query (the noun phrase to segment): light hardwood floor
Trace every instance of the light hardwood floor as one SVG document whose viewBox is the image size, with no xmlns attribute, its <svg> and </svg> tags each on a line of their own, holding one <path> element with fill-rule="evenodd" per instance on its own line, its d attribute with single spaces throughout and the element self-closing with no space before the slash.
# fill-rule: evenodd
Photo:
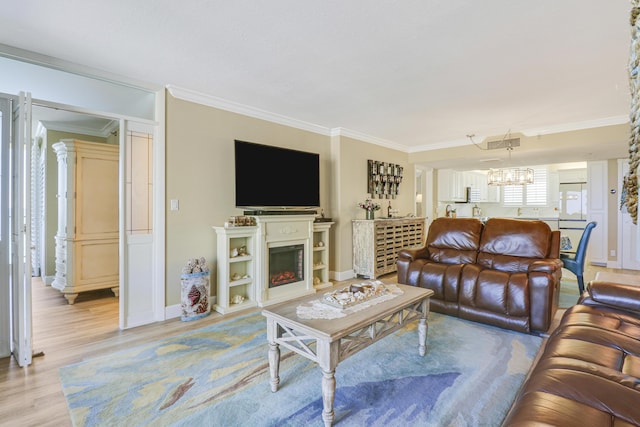
<svg viewBox="0 0 640 427">
<path fill-rule="evenodd" d="M 205 318 L 190 322 L 182 322 L 179 318 L 122 331 L 118 329 L 118 301 L 109 290 L 91 292 L 80 294 L 74 305 L 69 305 L 60 292 L 47 286 L 38 278 L 33 279 L 33 341 L 34 353 L 43 352 L 42 356 L 34 357 L 32 365 L 26 368 L 19 368 L 12 357 L 0 359 L 0 426 L 54 426 L 59 427 L 71 425 L 66 401 L 63 395 L 58 375 L 59 368 L 93 357 L 110 353 L 139 344 L 158 340 L 247 313 L 253 309 L 224 316 L 214 312 Z M 593 279 L 597 271 L 626 272 L 595 267 L 589 267 L 585 273 L 585 282 Z M 382 277 L 386 281 L 393 281 L 393 274 Z M 344 286 L 347 282 L 337 282 L 335 286 Z M 571 278 L 572 274 L 566 271 L 565 278 Z M 627 271 L 632 274 L 640 273 Z"/>
<path fill-rule="evenodd" d="M 59 368 L 93 357 L 110 353 L 144 343 L 158 340 L 240 315 L 249 311 L 222 316 L 215 312 L 204 318 L 189 322 L 183 322 L 178 318 L 122 331 L 118 327 L 118 301 L 109 290 L 81 293 L 73 306 L 69 305 L 60 292 L 44 284 L 39 278 L 34 278 L 32 310 L 33 314 L 33 353 L 44 352 L 42 356 L 34 357 L 32 365 L 26 368 L 19 368 L 13 358 L 0 358 L 0 426 L 71 426 L 66 400 L 63 395 L 58 375 Z"/>
</svg>

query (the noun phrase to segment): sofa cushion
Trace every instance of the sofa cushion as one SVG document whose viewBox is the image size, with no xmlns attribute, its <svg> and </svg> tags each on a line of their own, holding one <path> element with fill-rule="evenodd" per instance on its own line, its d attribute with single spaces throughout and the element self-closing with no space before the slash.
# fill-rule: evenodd
<svg viewBox="0 0 640 427">
<path fill-rule="evenodd" d="M 448 264 L 462 264 L 475 263 L 483 226 L 480 220 L 473 218 L 462 218 L 458 219 L 450 218 L 436 218 L 429 227 L 426 243 L 428 250 L 430 260 L 437 262 Z"/>
<path fill-rule="evenodd" d="M 584 372 L 567 369 L 546 369 L 543 374 L 530 378 L 518 399 L 516 408 L 505 421 L 502 426 L 560 426 L 564 427 L 605 426 L 627 427 L 640 425 L 640 407 L 637 403 L 640 399 L 640 392 L 613 381 Z"/>
<path fill-rule="evenodd" d="M 593 305 L 577 304 L 566 310 L 557 329 L 552 333 L 502 427 L 528 425 L 581 426 L 585 425 L 628 426 L 640 426 L 640 334 L 640 318 L 632 312 L 626 311 L 624 300 L 621 309 L 617 309 L 612 302 L 629 297 L 629 290 L 623 287 L 617 292 L 613 289 L 616 285 L 603 283 L 588 287 L 590 297 L 581 299 Z M 600 304 L 592 298 L 595 287 L 602 291 L 598 296 L 606 301 L 606 305 Z M 604 295 L 616 297 L 612 300 Z"/>
<path fill-rule="evenodd" d="M 491 218 L 486 222 L 481 238 L 477 264 L 485 268 L 509 272 L 528 272 L 537 260 L 546 258 L 549 252 L 552 234 L 549 226 L 541 221 L 529 221 L 501 218 Z"/>
</svg>

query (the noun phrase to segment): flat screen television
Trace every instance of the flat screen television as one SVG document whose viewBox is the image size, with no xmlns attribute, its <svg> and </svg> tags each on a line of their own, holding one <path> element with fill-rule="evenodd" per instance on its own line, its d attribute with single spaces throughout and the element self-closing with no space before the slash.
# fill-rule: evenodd
<svg viewBox="0 0 640 427">
<path fill-rule="evenodd" d="M 308 209 L 320 207 L 319 154 L 243 141 L 235 140 L 235 199 L 236 207 L 257 210 L 264 210 Z"/>
</svg>

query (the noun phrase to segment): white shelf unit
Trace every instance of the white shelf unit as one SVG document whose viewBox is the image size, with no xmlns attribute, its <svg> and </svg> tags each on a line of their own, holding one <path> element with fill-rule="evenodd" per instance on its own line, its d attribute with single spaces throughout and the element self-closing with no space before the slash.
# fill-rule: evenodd
<svg viewBox="0 0 640 427">
<path fill-rule="evenodd" d="M 327 288 L 333 286 L 333 284 L 330 280 L 329 275 L 329 257 L 330 229 L 334 222 L 317 222 L 313 224 L 313 264 L 312 264 L 314 288 L 317 290 Z"/>
<path fill-rule="evenodd" d="M 256 277 L 256 238 L 257 226 L 241 226 L 239 227 L 214 227 L 217 234 L 217 259 L 218 263 L 217 274 L 217 302 L 214 308 L 218 313 L 225 314 L 248 308 L 257 306 L 255 281 Z M 231 256 L 232 251 L 236 250 L 241 251 L 243 247 L 246 255 Z M 240 303 L 233 303 L 234 298 L 239 295 L 245 299 Z"/>
</svg>

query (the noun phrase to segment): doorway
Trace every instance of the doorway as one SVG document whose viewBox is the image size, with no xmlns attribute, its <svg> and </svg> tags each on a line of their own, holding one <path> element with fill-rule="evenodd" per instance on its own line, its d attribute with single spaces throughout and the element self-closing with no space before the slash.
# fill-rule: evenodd
<svg viewBox="0 0 640 427">
<path fill-rule="evenodd" d="M 70 63 L 58 60 L 54 63 L 34 57 L 28 51 L 7 58 L 0 55 L 4 78 L 0 82 L 0 90 L 7 99 L 20 101 L 7 116 L 12 128 L 20 130 L 11 134 L 10 141 L 17 135 L 21 149 L 14 149 L 17 178 L 3 174 L 1 188 L 13 190 L 14 197 L 20 197 L 20 209 L 24 208 L 24 215 L 14 215 L 12 222 L 22 221 L 13 228 L 19 240 L 5 234 L 3 245 L 7 248 L 5 260 L 11 267 L 11 285 L 0 283 L 0 346 L 7 342 L 9 348 L 29 357 L 19 357 L 21 367 L 31 363 L 31 273 L 37 273 L 42 260 L 37 258 L 32 264 L 30 246 L 37 246 L 42 237 L 37 235 L 35 243 L 31 238 L 32 219 L 30 211 L 34 201 L 31 197 L 37 195 L 31 181 L 31 127 L 32 95 L 21 90 L 37 90 L 39 94 L 46 94 L 46 100 L 33 99 L 34 104 L 57 110 L 104 117 L 118 122 L 120 146 L 125 148 L 131 131 L 151 136 L 154 145 L 147 144 L 152 150 L 145 157 L 155 185 L 146 185 L 153 197 L 146 197 L 154 203 L 150 219 L 154 226 L 144 230 L 125 228 L 124 217 L 131 207 L 132 198 L 128 197 L 134 187 L 125 182 L 125 165 L 132 156 L 120 150 L 119 191 L 120 196 L 119 281 L 120 287 L 119 310 L 119 328 L 124 329 L 165 319 L 164 290 L 164 177 L 165 163 L 164 151 L 165 91 L 163 86 L 149 85 L 105 74 L 98 76 L 87 75 L 87 70 Z M 3 206 L 2 219 L 6 218 L 10 206 Z M 133 170 L 137 173 L 137 165 L 132 163 Z M 12 313 L 19 313 L 15 317 L 19 322 L 12 318 Z M 20 244 L 14 249 L 14 240 Z"/>
<path fill-rule="evenodd" d="M 48 298 L 39 298 L 32 310 L 62 310 L 98 318 L 103 321 L 105 328 L 114 331 L 118 329 L 119 262 L 118 258 L 119 214 L 118 210 L 119 166 L 119 120 L 85 113 L 76 112 L 34 103 L 32 107 L 31 192 L 31 246 L 32 296 L 47 294 Z M 33 326 L 33 349 L 47 351 L 41 346 L 56 335 L 56 331 L 34 321 Z M 97 206 L 96 200 L 108 200 L 101 203 L 104 213 L 95 216 L 96 209 L 85 209 L 83 201 Z M 99 229 L 84 231 L 88 223 L 100 223 Z M 95 193 L 93 201 L 83 195 L 89 188 Z M 85 310 L 85 306 L 97 307 L 102 302 L 104 309 Z M 92 254 L 99 255 L 99 259 L 90 259 Z M 109 288 L 103 289 L 104 283 L 109 283 Z M 64 307 L 73 304 L 77 307 Z M 90 184 L 99 180 L 99 184 Z"/>
<path fill-rule="evenodd" d="M 65 189 L 58 189 L 58 159 L 53 145 L 62 140 L 76 140 L 118 146 L 119 121 L 114 119 L 48 107 L 41 105 L 33 105 L 32 122 L 32 194 L 31 198 L 32 208 L 32 245 L 32 276 L 41 277 L 47 285 L 51 285 L 55 277 L 56 262 L 55 239 L 60 227 L 64 225 L 58 218 L 59 212 L 58 202 Z"/>
</svg>

